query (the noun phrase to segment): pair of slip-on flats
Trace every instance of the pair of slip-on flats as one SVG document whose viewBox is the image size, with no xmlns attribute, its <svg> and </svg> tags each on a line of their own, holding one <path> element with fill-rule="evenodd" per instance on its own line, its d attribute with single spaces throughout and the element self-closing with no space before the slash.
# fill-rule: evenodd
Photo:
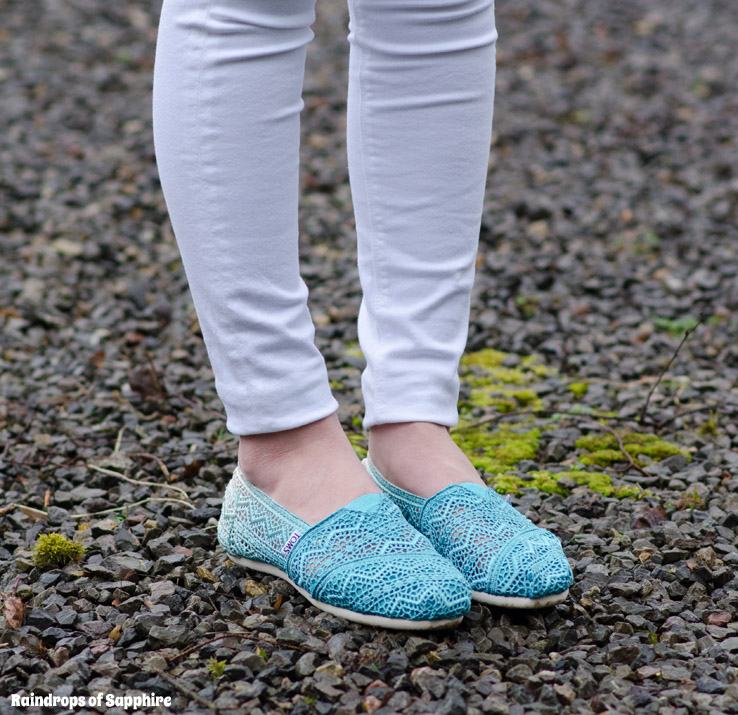
<svg viewBox="0 0 738 715">
<path fill-rule="evenodd" d="M 383 493 L 363 495 L 312 526 L 284 508 L 246 480 L 238 466 L 226 490 L 217 532 L 220 544 L 234 563 L 283 578 L 319 609 L 355 622 L 394 629 L 431 630 L 457 625 L 470 607 L 472 599 L 489 605 L 521 609 L 542 608 L 565 600 L 573 575 L 557 537 L 533 524 L 492 489 L 471 483 L 452 484 L 426 500 L 390 484 L 367 458 L 363 463 Z"/>
</svg>

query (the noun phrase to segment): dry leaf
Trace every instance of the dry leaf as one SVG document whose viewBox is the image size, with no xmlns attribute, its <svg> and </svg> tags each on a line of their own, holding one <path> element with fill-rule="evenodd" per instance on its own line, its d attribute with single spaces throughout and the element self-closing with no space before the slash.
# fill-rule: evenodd
<svg viewBox="0 0 738 715">
<path fill-rule="evenodd" d="M 101 369 L 104 364 L 105 354 L 105 350 L 99 350 L 92 355 L 89 362 L 97 369 Z"/>
<path fill-rule="evenodd" d="M 3 613 L 8 624 L 11 628 L 20 628 L 22 625 L 26 607 L 24 602 L 18 596 L 7 596 L 4 601 Z"/>
<path fill-rule="evenodd" d="M 638 516 L 633 523 L 633 527 L 637 529 L 649 528 L 658 524 L 666 519 L 666 512 L 663 506 L 659 505 L 653 507 L 644 507 L 640 512 Z"/>
<path fill-rule="evenodd" d="M 144 398 L 160 398 L 165 395 L 165 391 L 154 368 L 148 364 L 144 364 L 128 371 L 128 381 L 131 389 Z"/>
<path fill-rule="evenodd" d="M 121 625 L 116 625 L 111 631 L 108 635 L 108 637 L 115 642 L 119 640 L 122 634 L 122 629 Z"/>
<path fill-rule="evenodd" d="M 190 479 L 195 477 L 199 474 L 202 464 L 200 460 L 194 460 L 184 466 L 182 474 L 182 479 Z"/>
</svg>

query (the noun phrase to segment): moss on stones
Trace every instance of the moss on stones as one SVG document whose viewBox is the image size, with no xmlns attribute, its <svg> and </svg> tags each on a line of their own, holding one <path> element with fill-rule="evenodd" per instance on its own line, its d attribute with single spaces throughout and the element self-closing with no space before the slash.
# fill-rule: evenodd
<svg viewBox="0 0 738 715">
<path fill-rule="evenodd" d="M 58 532 L 49 534 L 41 534 L 38 538 L 33 551 L 33 558 L 35 565 L 41 568 L 52 567 L 63 567 L 70 563 L 81 561 L 84 554 L 84 545 L 70 540 Z"/>
<path fill-rule="evenodd" d="M 583 455 L 578 459 L 582 464 L 587 465 L 607 466 L 613 463 L 628 461 L 626 456 L 618 449 L 600 449 Z"/>
<path fill-rule="evenodd" d="M 718 437 L 718 428 L 717 413 L 714 411 L 710 411 L 710 417 L 699 425 L 696 432 L 703 438 L 712 437 Z"/>
<path fill-rule="evenodd" d="M 589 382 L 573 382 L 568 385 L 568 390 L 573 394 L 575 398 L 580 399 L 586 395 L 588 391 L 589 386 Z"/>
<path fill-rule="evenodd" d="M 497 474 L 502 473 L 524 459 L 535 459 L 537 454 L 540 435 L 540 431 L 534 428 L 525 432 L 515 432 L 510 427 L 506 426 L 490 432 L 482 428 L 471 430 L 460 429 L 452 433 L 452 437 L 469 458 L 473 465 L 488 474 Z"/>
<path fill-rule="evenodd" d="M 491 482 L 497 492 L 505 494 L 510 493 L 519 494 L 522 488 L 535 488 L 548 494 L 555 493 L 566 497 L 571 493 L 569 487 L 561 482 L 572 481 L 579 485 L 608 497 L 624 498 L 629 497 L 640 498 L 648 494 L 637 485 L 612 485 L 612 479 L 607 475 L 602 473 L 579 470 L 560 472 L 552 472 L 544 470 L 537 470 L 521 476 L 510 473 L 494 476 Z"/>
<path fill-rule="evenodd" d="M 478 366 L 487 370 L 501 366 L 508 353 L 490 348 L 486 348 L 478 351 L 464 354 L 461 359 L 460 364 L 467 367 L 474 365 Z"/>
<path fill-rule="evenodd" d="M 358 341 L 354 341 L 346 343 L 345 348 L 345 354 L 350 355 L 355 357 L 359 357 L 363 358 L 364 356 L 359 344 Z"/>
<path fill-rule="evenodd" d="M 544 405 L 535 390 L 525 386 L 539 381 L 540 377 L 534 369 L 542 366 L 536 364 L 538 356 L 528 356 L 521 358 L 519 367 L 506 367 L 501 364 L 509 354 L 492 349 L 485 349 L 462 356 L 461 365 L 468 369 L 462 378 L 471 389 L 467 403 L 460 407 L 493 407 L 503 414 L 524 408 L 539 409 Z"/>
<path fill-rule="evenodd" d="M 613 485 L 610 477 L 600 472 L 583 469 L 554 473 L 542 470 L 520 475 L 512 471 L 520 461 L 537 459 L 540 436 L 539 429 L 522 425 L 539 422 L 531 418 L 512 424 L 500 424 L 497 430 L 491 430 L 488 424 L 470 425 L 482 414 L 489 413 L 489 407 L 502 414 L 525 410 L 535 413 L 547 406 L 534 385 L 548 376 L 557 374 L 557 370 L 544 364 L 540 355 L 521 356 L 516 360 L 509 359 L 512 354 L 493 349 L 485 349 L 463 355 L 460 374 L 469 396 L 459 404 L 461 421 L 451 436 L 467 455 L 476 468 L 481 470 L 500 493 L 516 493 L 525 488 L 536 488 L 546 493 L 569 494 L 573 484 L 598 492 L 606 496 L 638 498 L 646 494 L 640 487 L 631 485 Z M 608 433 L 599 433 L 582 437 L 575 446 L 584 453 L 579 458 L 583 464 L 603 467 L 628 460 L 619 447 L 617 437 Z M 625 432 L 620 435 L 627 452 L 638 465 L 639 456 L 644 460 L 658 460 L 674 454 L 684 454 L 688 460 L 690 455 L 677 446 L 652 435 L 635 432 Z M 574 404 L 568 412 L 580 412 L 606 423 L 606 418 L 617 416 L 616 412 L 595 412 L 594 408 L 583 404 Z M 576 400 L 587 394 L 590 382 L 574 381 L 567 387 Z M 554 413 L 546 419 L 550 425 L 569 416 Z"/>
<path fill-rule="evenodd" d="M 494 407 L 504 414 L 525 407 L 536 409 L 542 407 L 542 402 L 535 391 L 528 389 L 515 389 L 491 386 L 486 388 L 473 388 L 469 397 L 469 404 L 476 407 Z"/>
<path fill-rule="evenodd" d="M 656 435 L 636 432 L 625 432 L 620 434 L 624 449 L 636 463 L 642 466 L 646 463 L 638 456 L 643 456 L 653 461 L 659 461 L 670 456 L 681 454 L 690 462 L 692 456 L 686 451 L 673 444 L 662 439 Z M 627 461 L 620 448 L 616 436 L 610 433 L 599 433 L 581 437 L 576 443 L 577 448 L 586 451 L 579 459 L 584 464 L 597 464 L 602 467 L 615 462 Z"/>
</svg>

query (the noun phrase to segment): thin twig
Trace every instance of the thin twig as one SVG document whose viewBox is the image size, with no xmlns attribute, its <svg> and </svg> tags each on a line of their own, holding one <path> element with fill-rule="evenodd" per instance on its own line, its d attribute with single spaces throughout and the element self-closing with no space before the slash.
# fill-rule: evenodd
<svg viewBox="0 0 738 715">
<path fill-rule="evenodd" d="M 189 500 L 189 496 L 185 490 L 174 486 L 161 484 L 134 479 L 113 470 L 88 463 L 87 468 L 97 471 L 101 473 L 119 478 L 129 483 L 144 486 L 148 486 L 176 491 L 180 493 Z"/>
<path fill-rule="evenodd" d="M 176 397 L 193 407 L 200 408 L 204 409 L 225 420 L 227 415 L 206 405 L 201 401 L 199 403 L 195 401 L 180 394 Z"/>
<path fill-rule="evenodd" d="M 116 441 L 114 447 L 113 453 L 119 453 L 123 434 L 126 428 L 124 424 L 120 429 L 117 435 Z"/>
<path fill-rule="evenodd" d="M 607 425 L 603 425 L 593 420 L 593 422 L 601 429 L 603 429 L 614 436 L 618 443 L 620 450 L 629 463 L 629 466 L 640 472 L 645 476 L 652 479 L 653 475 L 636 463 L 631 455 L 625 449 L 621 436 L 613 429 Z"/>
<path fill-rule="evenodd" d="M 704 315 L 701 312 L 694 326 L 686 329 L 682 338 L 668 362 L 663 369 L 649 391 L 638 420 L 640 424 L 644 423 L 648 407 L 652 394 L 661 382 L 665 374 L 673 363 L 682 347 L 688 338 L 703 321 Z"/>
<path fill-rule="evenodd" d="M 233 635 L 229 633 L 223 633 L 222 635 L 206 640 L 187 648 L 180 652 L 166 658 L 167 662 L 173 662 L 207 645 L 224 639 Z"/>
<path fill-rule="evenodd" d="M 176 678 L 161 670 L 154 671 L 164 680 L 169 683 L 183 694 L 204 706 L 214 711 L 218 710 L 215 703 L 203 697 L 183 684 Z"/>
<path fill-rule="evenodd" d="M 216 637 L 198 643 L 172 656 L 166 657 L 166 661 L 173 662 L 211 643 L 231 637 L 240 638 L 270 645 L 284 647 L 296 650 L 303 650 L 300 646 L 288 644 L 278 644 L 276 640 L 263 638 L 264 634 L 256 635 L 249 633 L 238 631 L 240 632 L 226 632 L 218 634 Z"/>
<path fill-rule="evenodd" d="M 0 516 L 16 508 L 19 509 L 28 516 L 36 519 L 47 518 L 47 512 L 21 503 L 12 503 L 0 508 Z"/>
<path fill-rule="evenodd" d="M 738 410 L 729 410 L 721 409 L 722 405 L 718 403 L 714 405 L 705 405 L 697 407 L 680 412 L 669 418 L 662 421 L 653 423 L 657 430 L 661 430 L 665 426 L 678 419 L 690 414 L 701 412 L 708 410 L 717 412 L 718 413 L 732 416 L 735 415 Z"/>
<path fill-rule="evenodd" d="M 545 416 L 547 415 L 558 414 L 582 418 L 602 419 L 614 421 L 633 422 L 633 418 L 627 417 L 604 415 L 590 415 L 579 412 L 570 411 L 551 408 L 539 409 L 531 408 L 503 413 L 495 413 L 479 420 L 473 423 L 457 426 L 451 429 L 451 432 L 459 432 L 476 428 L 482 425 L 501 421 L 510 417 L 526 415 L 531 413 Z"/>
<path fill-rule="evenodd" d="M 87 518 L 131 508 L 149 502 L 169 502 L 181 504 L 191 509 L 196 508 L 193 504 L 176 498 L 160 497 L 149 497 L 133 503 L 96 512 L 81 514 L 72 514 L 69 518 L 74 519 Z M 29 516 L 37 518 L 48 518 L 48 512 L 20 503 L 12 503 L 7 505 L 0 507 L 0 516 L 16 508 L 20 509 L 24 513 Z"/>
<path fill-rule="evenodd" d="M 167 480 L 170 476 L 170 473 L 163 460 L 157 456 L 149 453 L 143 452 L 138 452 L 136 453 L 127 453 L 126 456 L 131 457 L 147 458 L 157 462 L 160 467 L 162 472 Z"/>
<path fill-rule="evenodd" d="M 193 504 L 176 498 L 158 497 L 149 497 L 127 505 L 85 514 L 74 514 L 70 515 L 71 519 L 87 518 L 132 508 L 139 505 L 150 502 L 168 502 L 181 504 L 191 509 L 196 508 Z"/>
</svg>

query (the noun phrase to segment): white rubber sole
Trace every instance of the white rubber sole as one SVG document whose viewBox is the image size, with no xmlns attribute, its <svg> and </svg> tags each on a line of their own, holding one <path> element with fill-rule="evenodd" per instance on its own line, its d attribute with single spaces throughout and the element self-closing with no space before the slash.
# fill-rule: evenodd
<svg viewBox="0 0 738 715">
<path fill-rule="evenodd" d="M 523 597 L 511 597 L 499 596 L 478 591 L 472 591 L 472 599 L 483 604 L 510 609 L 529 610 L 549 607 L 562 602 L 568 597 L 569 591 L 567 588 L 565 591 L 535 599 Z"/>
<path fill-rule="evenodd" d="M 249 569 L 270 574 L 281 578 L 289 583 L 307 600 L 319 609 L 352 622 L 375 627 L 399 630 L 428 631 L 446 629 L 457 625 L 462 621 L 463 615 L 453 619 L 421 620 L 399 619 L 361 613 L 324 603 L 313 598 L 303 589 L 296 584 L 280 569 L 270 564 L 228 554 L 228 558 L 234 562 Z"/>
</svg>

